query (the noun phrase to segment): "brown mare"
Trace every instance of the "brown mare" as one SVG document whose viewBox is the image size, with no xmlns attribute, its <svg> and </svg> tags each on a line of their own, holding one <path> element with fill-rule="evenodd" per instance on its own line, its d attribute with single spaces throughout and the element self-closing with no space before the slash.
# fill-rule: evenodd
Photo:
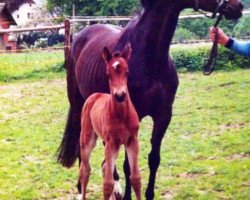
<svg viewBox="0 0 250 200">
<path fill-rule="evenodd" d="M 131 99 L 137 111 L 140 120 L 146 116 L 151 116 L 153 120 L 153 129 L 152 136 L 150 140 L 152 148 L 148 157 L 148 161 L 150 172 L 146 194 L 146 200 L 152 200 L 154 197 L 154 190 L 156 173 L 160 163 L 160 149 L 162 140 L 170 122 L 172 114 L 172 107 L 178 85 L 178 76 L 174 65 L 169 55 L 170 44 L 175 31 L 180 13 L 186 8 L 201 9 L 210 12 L 215 12 L 219 4 L 226 0 L 140 0 L 144 9 L 141 15 L 132 19 L 128 25 L 123 29 L 121 27 L 110 25 L 94 25 L 86 28 L 79 32 L 72 45 L 69 63 L 67 67 L 67 77 L 68 95 L 70 107 L 67 124 L 62 142 L 59 151 L 58 160 L 64 167 L 71 167 L 79 156 L 79 144 L 80 128 L 81 108 L 87 98 L 92 94 L 96 92 L 109 92 L 105 63 L 100 55 L 105 46 L 115 51 L 123 49 L 125 45 L 129 42 L 133 51 L 128 64 L 129 66 L 128 86 Z M 242 14 L 243 5 L 240 0 L 229 0 L 225 6 L 219 10 L 228 19 L 238 19 Z M 130 173 L 127 156 L 124 165 L 124 169 L 126 180 L 126 186 L 124 199 L 131 200 L 131 188 L 129 176 Z M 118 179 L 117 173 L 114 173 L 115 178 Z"/>
<path fill-rule="evenodd" d="M 107 64 L 107 72 L 109 83 L 110 94 L 98 93 L 92 94 L 86 101 L 83 108 L 82 113 L 80 143 L 80 152 L 82 160 L 80 170 L 80 179 L 82 186 L 82 199 L 86 200 L 86 189 L 90 173 L 89 157 L 96 143 L 97 137 L 98 136 L 104 141 L 105 145 L 104 179 L 103 186 L 104 200 L 109 200 L 113 191 L 114 185 L 114 179 L 113 175 L 115 167 L 115 162 L 121 145 L 124 145 L 128 156 L 131 173 L 130 178 L 131 184 L 135 192 L 137 200 L 141 200 L 141 181 L 138 160 L 139 146 L 138 139 L 139 119 L 135 109 L 130 99 L 127 84 L 128 67 L 127 62 L 130 55 L 130 47 L 128 44 L 122 53 L 115 52 L 112 56 L 106 46 L 103 51 L 103 56 Z"/>
</svg>

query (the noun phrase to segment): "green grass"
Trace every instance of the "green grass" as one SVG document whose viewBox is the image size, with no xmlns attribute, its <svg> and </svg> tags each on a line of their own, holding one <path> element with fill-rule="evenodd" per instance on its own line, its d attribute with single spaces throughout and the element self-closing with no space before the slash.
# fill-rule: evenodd
<svg viewBox="0 0 250 200">
<path fill-rule="evenodd" d="M 216 72 L 210 76 L 204 76 L 200 73 L 180 73 L 180 84 L 174 106 L 172 122 L 164 139 L 161 150 L 161 164 L 157 174 L 155 194 L 155 200 L 174 199 L 202 199 L 206 200 L 215 199 L 248 199 L 250 195 L 250 95 L 250 70 L 238 70 L 227 72 Z M 17 81 L 13 77 L 12 73 L 5 69 L 0 68 L 0 73 L 4 72 L 10 82 L 0 82 L 0 200 L 21 199 L 72 199 L 78 194 L 75 186 L 78 175 L 78 166 L 68 170 L 56 163 L 55 153 L 60 143 L 67 117 L 68 105 L 65 78 L 62 78 L 64 71 L 57 73 L 51 72 L 49 66 L 43 76 L 27 78 L 26 75 L 33 71 L 32 67 L 26 72 L 22 72 Z M 91 157 L 92 172 L 88 188 L 88 196 L 90 200 L 102 199 L 102 181 L 101 164 L 103 157 L 103 148 L 100 140 Z M 146 159 L 150 149 L 150 139 L 152 127 L 152 120 L 148 117 L 143 120 L 140 129 L 140 166 L 144 193 L 146 188 L 149 171 Z M 122 177 L 122 183 L 124 188 L 124 176 L 122 170 L 123 152 L 121 152 L 118 161 L 119 171 Z M 48 79 L 47 73 L 53 73 Z M 17 74 L 24 69 L 19 68 Z"/>
<path fill-rule="evenodd" d="M 59 76 L 63 77 L 64 75 L 63 70 L 64 72 L 63 57 L 63 51 L 45 51 L 43 52 L 32 52 L 13 54 L 0 54 L 0 82 L 6 82 L 25 79 L 35 80 L 40 79 L 46 78 L 48 79 L 52 79 Z"/>
</svg>

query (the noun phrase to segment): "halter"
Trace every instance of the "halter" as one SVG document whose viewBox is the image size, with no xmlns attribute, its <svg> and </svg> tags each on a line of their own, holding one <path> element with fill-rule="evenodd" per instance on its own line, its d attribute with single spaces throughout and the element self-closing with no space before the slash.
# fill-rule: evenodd
<svg viewBox="0 0 250 200">
<path fill-rule="evenodd" d="M 215 31 L 215 39 L 210 53 L 210 57 L 204 62 L 203 71 L 204 75 L 210 75 L 214 70 L 216 63 L 217 59 L 218 47 L 218 29 L 217 27 L 223 16 L 222 12 L 228 4 L 229 0 L 217 0 L 217 5 L 211 17 L 210 17 L 205 13 L 199 10 L 199 0 L 195 0 L 195 6 L 194 10 L 200 12 L 206 16 L 207 17 L 213 19 L 216 17 L 217 13 L 219 13 L 219 15 L 214 25 Z"/>
<path fill-rule="evenodd" d="M 209 16 L 204 12 L 200 10 L 199 4 L 199 0 L 195 0 L 195 4 L 194 11 L 199 12 L 203 14 L 207 17 L 213 19 L 216 17 L 217 13 L 220 13 L 222 11 L 229 1 L 230 0 L 217 0 L 217 5 L 213 12 L 212 16 L 211 17 Z"/>
</svg>

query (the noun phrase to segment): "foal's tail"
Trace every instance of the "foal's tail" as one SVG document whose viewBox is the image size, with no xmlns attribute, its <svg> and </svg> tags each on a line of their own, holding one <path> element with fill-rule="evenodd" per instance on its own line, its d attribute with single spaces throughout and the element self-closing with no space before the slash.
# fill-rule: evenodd
<svg viewBox="0 0 250 200">
<path fill-rule="evenodd" d="M 69 59 L 70 60 L 66 63 L 67 73 L 67 87 L 68 97 L 70 104 L 70 109 L 69 109 L 67 122 L 62 141 L 57 151 L 58 153 L 58 157 L 57 159 L 59 163 L 63 166 L 68 168 L 73 166 L 77 158 L 79 157 L 80 153 L 79 148 L 80 150 L 79 141 L 81 127 L 80 123 L 81 119 L 81 113 L 82 107 L 84 103 L 84 100 L 80 92 L 76 82 L 75 67 L 75 63 L 72 56 L 72 52 L 70 52 Z"/>
</svg>

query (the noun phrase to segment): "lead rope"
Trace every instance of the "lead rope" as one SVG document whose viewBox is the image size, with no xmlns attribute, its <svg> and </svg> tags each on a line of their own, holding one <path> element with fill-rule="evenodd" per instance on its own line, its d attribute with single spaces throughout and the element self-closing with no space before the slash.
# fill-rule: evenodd
<svg viewBox="0 0 250 200">
<path fill-rule="evenodd" d="M 214 71 L 217 59 L 218 49 L 218 29 L 217 27 L 220 21 L 222 20 L 223 14 L 219 14 L 219 15 L 214 25 L 215 31 L 215 40 L 214 40 L 212 48 L 210 53 L 210 57 L 206 60 L 205 60 L 203 68 L 203 71 L 204 75 L 209 75 Z"/>
</svg>

